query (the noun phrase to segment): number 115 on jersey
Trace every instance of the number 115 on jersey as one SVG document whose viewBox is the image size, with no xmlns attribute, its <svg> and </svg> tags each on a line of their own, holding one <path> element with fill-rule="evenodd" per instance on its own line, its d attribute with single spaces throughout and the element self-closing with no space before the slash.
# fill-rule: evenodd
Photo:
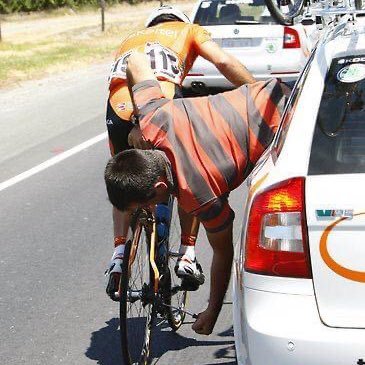
<svg viewBox="0 0 365 365">
<path fill-rule="evenodd" d="M 157 78 L 170 81 L 176 84 L 180 84 L 182 80 L 182 70 L 181 63 L 177 55 L 171 50 L 163 46 L 159 42 L 147 43 L 143 52 L 150 58 L 151 67 Z M 133 51 L 132 49 L 116 59 L 112 66 L 109 78 L 109 84 L 113 78 L 117 78 L 126 80 L 126 70 L 128 58 Z"/>
</svg>

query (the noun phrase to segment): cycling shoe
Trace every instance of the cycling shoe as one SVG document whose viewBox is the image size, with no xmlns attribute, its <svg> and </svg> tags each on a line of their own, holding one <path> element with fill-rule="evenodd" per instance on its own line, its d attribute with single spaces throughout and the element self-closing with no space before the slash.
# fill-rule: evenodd
<svg viewBox="0 0 365 365">
<path fill-rule="evenodd" d="M 120 278 L 122 271 L 123 257 L 120 256 L 115 258 L 110 262 L 110 267 L 105 271 L 105 275 L 108 276 L 108 280 L 106 290 L 107 295 L 114 301 L 119 301 L 119 288 Z"/>
<path fill-rule="evenodd" d="M 197 262 L 196 258 L 193 260 L 189 259 L 185 254 L 182 258 L 177 261 L 175 268 L 175 273 L 181 280 L 182 278 L 181 287 L 183 290 L 192 291 L 196 291 L 199 287 L 201 285 L 205 282 L 205 277 L 201 265 Z"/>
</svg>

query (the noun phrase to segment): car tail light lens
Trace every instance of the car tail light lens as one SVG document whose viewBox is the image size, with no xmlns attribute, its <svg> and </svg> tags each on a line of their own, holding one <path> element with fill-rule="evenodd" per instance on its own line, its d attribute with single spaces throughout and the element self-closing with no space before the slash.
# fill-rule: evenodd
<svg viewBox="0 0 365 365">
<path fill-rule="evenodd" d="M 301 177 L 297 177 L 282 182 L 271 187 L 260 194 L 254 199 L 250 211 L 246 241 L 246 245 L 245 270 L 250 272 L 268 275 L 278 276 L 312 278 L 309 258 L 307 226 L 305 214 L 304 191 L 304 186 L 305 180 Z"/>
<path fill-rule="evenodd" d="M 300 40 L 298 32 L 294 29 L 286 26 L 284 26 L 284 30 L 283 47 L 284 49 L 291 48 L 300 48 Z"/>
</svg>

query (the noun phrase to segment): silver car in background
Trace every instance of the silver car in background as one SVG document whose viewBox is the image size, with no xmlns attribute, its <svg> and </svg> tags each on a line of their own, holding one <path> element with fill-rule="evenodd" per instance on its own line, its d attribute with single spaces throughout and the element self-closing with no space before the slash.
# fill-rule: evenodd
<svg viewBox="0 0 365 365">
<path fill-rule="evenodd" d="M 214 41 L 220 45 L 224 50 L 234 55 L 246 66 L 256 79 L 262 80 L 276 76 L 284 81 L 292 81 L 296 80 L 305 64 L 314 43 L 312 28 L 305 27 L 301 24 L 290 27 L 277 24 L 270 15 L 263 0 L 199 0 L 194 9 L 191 16 L 192 22 L 199 24 L 209 31 Z M 185 90 L 189 90 L 200 94 L 204 93 L 207 89 L 216 88 L 230 89 L 234 86 L 210 63 L 203 58 L 199 57 L 184 81 L 183 86 Z"/>
</svg>

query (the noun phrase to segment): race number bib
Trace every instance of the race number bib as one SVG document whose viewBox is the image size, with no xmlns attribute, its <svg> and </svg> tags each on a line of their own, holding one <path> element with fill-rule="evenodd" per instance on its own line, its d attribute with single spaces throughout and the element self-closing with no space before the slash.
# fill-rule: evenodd
<svg viewBox="0 0 365 365">
<path fill-rule="evenodd" d="M 159 42 L 147 43 L 145 47 L 145 54 L 150 57 L 151 67 L 157 78 L 167 80 L 177 84 L 180 84 L 182 80 L 182 68 L 179 64 L 179 58 L 173 51 L 163 46 Z M 117 59 L 112 66 L 109 78 L 109 83 L 113 78 L 126 79 L 126 71 L 127 61 L 132 51 L 129 51 Z"/>
<path fill-rule="evenodd" d="M 133 51 L 129 51 L 121 56 L 117 59 L 116 59 L 112 65 L 108 80 L 109 84 L 113 78 L 117 78 L 121 79 L 126 80 L 126 72 L 127 62 L 128 58 L 132 52 Z"/>
<path fill-rule="evenodd" d="M 182 80 L 182 70 L 179 64 L 179 59 L 177 55 L 171 50 L 167 48 L 156 42 L 157 43 L 147 43 L 145 49 L 145 53 L 150 57 L 151 63 L 151 67 L 154 71 L 155 75 L 159 78 L 165 79 L 174 83 L 179 84 Z"/>
</svg>

